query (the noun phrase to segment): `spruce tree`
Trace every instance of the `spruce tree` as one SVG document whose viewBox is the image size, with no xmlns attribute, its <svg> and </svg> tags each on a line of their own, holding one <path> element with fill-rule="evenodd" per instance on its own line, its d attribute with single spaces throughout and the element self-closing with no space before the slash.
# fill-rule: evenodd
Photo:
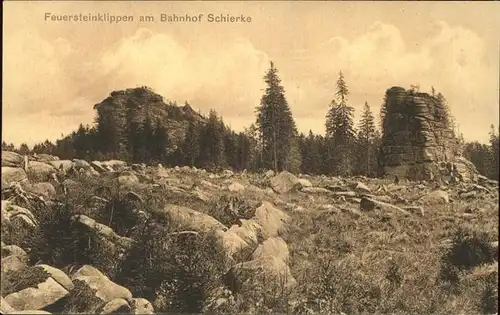
<svg viewBox="0 0 500 315">
<path fill-rule="evenodd" d="M 337 175 L 347 175 L 351 174 L 352 164 L 353 146 L 355 142 L 355 135 L 353 119 L 355 109 L 347 104 L 349 91 L 342 72 L 340 72 L 339 77 L 336 83 L 337 92 L 336 93 L 337 101 L 332 101 L 330 108 L 327 114 L 326 125 L 326 136 L 328 144 L 329 154 L 330 159 L 329 163 L 332 163 L 333 173 Z"/>
<path fill-rule="evenodd" d="M 373 175 L 376 157 L 376 151 L 375 142 L 377 137 L 377 133 L 375 125 L 374 117 L 371 111 L 370 107 L 366 101 L 365 103 L 359 125 L 358 138 L 358 145 L 357 156 L 359 173 L 365 175 Z"/>
<path fill-rule="evenodd" d="M 269 69 L 264 77 L 267 87 L 265 92 L 261 99 L 260 106 L 256 108 L 257 114 L 256 124 L 259 130 L 262 143 L 262 152 L 264 167 L 272 169 L 278 172 L 284 169 L 296 167 L 297 161 L 297 154 L 289 154 L 292 152 L 297 153 L 296 146 L 294 150 L 294 139 L 297 135 L 296 126 L 286 99 L 284 89 L 278 76 L 278 72 L 272 61 Z"/>
<path fill-rule="evenodd" d="M 224 137 L 225 128 L 222 121 L 218 116 L 215 110 L 210 110 L 208 121 L 204 127 L 200 138 L 201 140 L 200 145 L 201 147 L 199 164 L 201 167 L 218 170 L 220 168 L 226 166 L 225 158 Z"/>
<path fill-rule="evenodd" d="M 185 164 L 191 166 L 195 166 L 195 164 L 198 159 L 200 152 L 200 127 L 193 121 L 189 123 L 186 133 L 185 138 L 181 146 L 180 151 L 180 155 L 176 164 Z"/>
</svg>

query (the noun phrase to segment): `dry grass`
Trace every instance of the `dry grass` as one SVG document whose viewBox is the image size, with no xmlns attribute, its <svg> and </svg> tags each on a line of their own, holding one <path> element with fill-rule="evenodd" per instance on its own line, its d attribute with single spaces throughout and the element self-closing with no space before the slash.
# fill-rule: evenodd
<svg viewBox="0 0 500 315">
<path fill-rule="evenodd" d="M 168 224 L 153 224 L 154 212 L 168 203 L 185 206 L 213 216 L 228 226 L 238 221 L 225 210 L 229 203 L 244 217 L 251 216 L 255 206 L 264 200 L 281 203 L 279 209 L 287 209 L 293 220 L 287 234 L 283 236 L 290 250 L 289 266 L 299 285 L 291 292 L 284 295 L 279 283 L 275 283 L 273 293 L 258 287 L 242 296 L 225 296 L 223 305 L 212 310 L 216 312 L 301 313 L 373 313 L 424 314 L 493 313 L 498 311 L 497 277 L 486 275 L 473 280 L 467 277 L 472 268 L 498 260 L 486 243 L 498 239 L 498 195 L 479 194 L 478 198 L 462 201 L 454 191 L 449 193 L 455 202 L 447 205 L 424 206 L 425 216 L 414 214 L 408 217 L 380 210 L 360 212 L 358 203 L 319 194 L 310 195 L 301 193 L 281 197 L 259 191 L 245 191 L 236 193 L 223 190 L 200 189 L 205 192 L 206 200 L 202 200 L 194 194 L 193 184 L 205 180 L 223 187 L 227 186 L 226 179 L 210 179 L 207 174 L 186 175 L 173 172 L 170 181 L 177 181 L 184 192 L 144 185 L 132 189 L 145 201 L 141 204 L 129 204 L 122 199 L 128 190 L 110 186 L 110 193 L 104 197 L 111 201 L 108 206 L 97 208 L 86 206 L 98 187 L 103 184 L 99 179 L 81 180 L 82 186 L 78 193 L 60 198 L 67 208 L 67 214 L 59 216 L 47 214 L 47 220 L 41 219 L 41 229 L 51 228 L 53 232 L 42 231 L 36 235 L 41 238 L 31 253 L 31 259 L 60 267 L 73 263 L 91 263 L 100 268 L 110 264 L 104 254 L 86 253 L 99 256 L 74 262 L 75 253 L 67 248 L 79 244 L 63 225 L 69 214 L 81 213 L 111 227 L 121 235 L 126 235 L 136 240 L 136 245 L 128 254 L 112 264 L 113 269 L 106 272 L 114 281 L 129 288 L 135 296 L 145 297 L 155 303 L 156 312 L 200 312 L 207 309 L 207 303 L 221 296 L 221 277 L 227 270 L 229 262 L 224 259 L 220 249 L 214 249 L 214 240 L 209 236 L 180 239 L 171 237 Z M 431 188 L 416 188 L 412 184 L 387 194 L 395 194 L 408 200 L 415 200 Z M 465 247 L 475 261 L 463 268 L 454 251 Z M 307 178 L 316 185 L 337 184 L 347 185 L 339 179 Z M 130 214 L 133 209 L 142 211 L 150 216 L 147 222 L 139 222 Z M 393 185 L 381 178 L 367 183 L 374 189 L 380 185 L 395 189 Z M 249 182 L 263 187 L 264 178 L 250 175 Z M 70 238 L 61 243 L 61 237 Z"/>
</svg>

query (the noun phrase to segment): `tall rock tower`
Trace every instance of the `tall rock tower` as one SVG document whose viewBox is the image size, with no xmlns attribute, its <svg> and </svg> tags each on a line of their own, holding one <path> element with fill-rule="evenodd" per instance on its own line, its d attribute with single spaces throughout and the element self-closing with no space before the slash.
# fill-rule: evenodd
<svg viewBox="0 0 500 315">
<path fill-rule="evenodd" d="M 459 173 L 462 180 L 472 180 L 477 172 L 472 164 L 460 156 L 460 144 L 449 125 L 449 113 L 443 101 L 438 97 L 398 87 L 392 87 L 386 91 L 386 101 L 383 122 L 383 135 L 379 160 L 380 172 L 384 175 L 394 175 L 412 180 L 431 180 L 445 177 Z"/>
</svg>

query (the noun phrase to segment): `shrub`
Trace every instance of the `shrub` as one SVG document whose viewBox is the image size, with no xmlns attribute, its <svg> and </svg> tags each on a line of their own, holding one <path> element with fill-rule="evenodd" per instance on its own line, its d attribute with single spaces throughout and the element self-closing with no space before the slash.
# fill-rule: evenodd
<svg viewBox="0 0 500 315">
<path fill-rule="evenodd" d="M 2 296 L 6 296 L 12 293 L 14 293 L 30 287 L 36 288 L 39 284 L 45 281 L 50 275 L 44 270 L 42 268 L 30 267 L 22 270 L 2 272 L 2 279 L 1 284 L 2 290 Z"/>
<path fill-rule="evenodd" d="M 155 302 L 155 310 L 159 312 L 181 312 L 198 313 L 202 311 L 211 294 L 220 283 L 220 277 L 225 271 L 227 264 L 224 252 L 219 248 L 214 235 L 196 235 L 192 234 L 178 235 L 172 235 L 168 221 L 162 226 L 151 220 L 144 223 L 140 231 L 137 235 L 135 245 L 123 259 L 116 280 L 130 288 L 134 296 L 140 296 Z"/>
<path fill-rule="evenodd" d="M 104 301 L 96 296 L 96 290 L 89 287 L 88 284 L 81 280 L 74 280 L 74 287 L 64 299 L 64 305 L 59 313 L 65 314 L 84 313 L 96 313 L 98 309 L 104 305 Z"/>
<path fill-rule="evenodd" d="M 444 253 L 442 258 L 441 275 L 441 280 L 452 284 L 458 282 L 460 273 L 473 269 L 473 268 L 486 263 L 493 263 L 497 258 L 497 253 L 495 249 L 491 244 L 487 233 L 463 228 L 459 228 L 452 236 L 452 245 L 450 249 Z"/>
<path fill-rule="evenodd" d="M 65 204 L 57 202 L 51 206 L 41 209 L 36 213 L 39 224 L 37 228 L 32 234 L 28 236 L 23 248 L 27 248 L 30 259 L 33 263 L 40 261 L 46 264 L 57 267 L 61 267 L 73 262 L 76 254 L 80 253 L 79 245 L 75 238 L 75 234 L 71 227 L 71 216 L 73 215 L 72 206 L 67 203 Z"/>
</svg>

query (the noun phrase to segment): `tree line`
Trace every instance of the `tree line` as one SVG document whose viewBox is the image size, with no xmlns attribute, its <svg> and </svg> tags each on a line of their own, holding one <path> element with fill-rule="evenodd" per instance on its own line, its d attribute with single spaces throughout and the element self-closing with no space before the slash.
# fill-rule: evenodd
<svg viewBox="0 0 500 315">
<path fill-rule="evenodd" d="M 163 123 L 148 118 L 143 122 L 129 122 L 124 133 L 118 133 L 116 121 L 98 110 L 95 126 L 80 126 L 77 130 L 53 143 L 47 140 L 35 145 L 31 150 L 25 143 L 17 148 L 2 141 L 2 150 L 16 151 L 22 154 L 31 153 L 44 153 L 58 156 L 62 159 L 80 158 L 90 160 L 119 159 L 133 163 L 162 164 L 168 166 L 185 165 L 214 170 L 229 168 L 239 171 L 243 170 L 254 171 L 269 169 L 277 171 L 286 170 L 297 173 L 343 176 L 360 175 L 373 177 L 377 175 L 378 167 L 377 159 L 383 131 L 387 107 L 385 100 L 380 113 L 381 131 L 377 128 L 374 115 L 366 101 L 358 125 L 354 125 L 354 108 L 349 102 L 349 88 L 341 71 L 335 85 L 335 93 L 326 113 L 325 122 L 326 134 L 322 135 L 315 134 L 311 131 L 307 134 L 299 133 L 291 111 L 276 66 L 271 62 L 264 78 L 267 87 L 255 111 L 256 121 L 242 132 L 234 132 L 224 122 L 214 109 L 210 111 L 204 122 L 190 121 L 183 141 L 175 146 Z M 492 125 L 489 145 L 472 142 L 464 145 L 464 156 L 473 162 L 481 173 L 492 178 L 498 178 L 499 171 L 498 150 L 498 134 Z M 436 95 L 433 87 L 432 96 L 444 107 L 445 121 L 453 128 L 453 119 L 449 113 L 444 97 L 440 93 Z"/>
</svg>

